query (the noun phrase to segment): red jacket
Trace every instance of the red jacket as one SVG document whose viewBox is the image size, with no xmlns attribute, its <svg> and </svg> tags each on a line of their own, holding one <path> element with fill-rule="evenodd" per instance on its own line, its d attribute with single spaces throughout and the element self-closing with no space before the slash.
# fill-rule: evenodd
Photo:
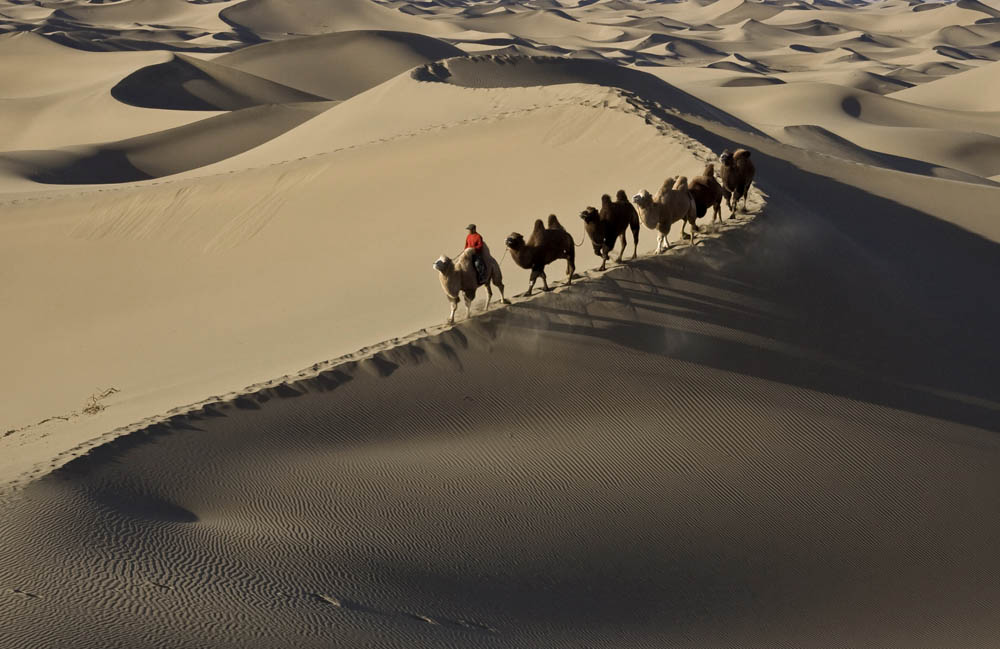
<svg viewBox="0 0 1000 649">
<path fill-rule="evenodd" d="M 483 238 L 477 233 L 470 233 L 466 239 L 466 248 L 474 248 L 477 252 L 481 252 L 482 248 L 484 244 Z"/>
</svg>

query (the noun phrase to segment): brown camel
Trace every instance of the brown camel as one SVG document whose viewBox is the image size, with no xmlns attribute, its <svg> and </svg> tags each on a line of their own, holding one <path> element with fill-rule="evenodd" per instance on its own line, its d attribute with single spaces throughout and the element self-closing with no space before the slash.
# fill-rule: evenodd
<svg viewBox="0 0 1000 649">
<path fill-rule="evenodd" d="M 751 153 L 745 149 L 738 149 L 733 153 L 726 148 L 720 156 L 722 167 L 720 175 L 727 204 L 731 211 L 730 218 L 735 218 L 738 202 L 742 198 L 744 202 L 742 211 L 746 211 L 747 197 L 755 176 L 755 166 L 750 159 Z"/>
<path fill-rule="evenodd" d="M 607 261 L 617 239 L 621 238 L 622 248 L 616 263 L 621 263 L 627 244 L 627 231 L 631 229 L 634 241 L 633 260 L 637 255 L 637 248 L 639 232 L 639 217 L 634 207 L 629 201 L 623 189 L 616 193 L 616 200 L 612 201 L 608 194 L 601 195 L 601 210 L 589 206 L 579 214 L 585 225 L 585 229 L 593 245 L 594 253 L 603 259 L 599 270 L 605 270 Z"/>
<path fill-rule="evenodd" d="M 531 270 L 529 285 L 526 295 L 531 295 L 536 280 L 541 277 L 545 291 L 550 290 L 544 268 L 548 264 L 558 259 L 567 259 L 567 284 L 571 284 L 575 267 L 575 245 L 572 237 L 559 222 L 556 216 L 553 214 L 548 216 L 548 225 L 544 225 L 540 219 L 536 219 L 532 232 L 527 241 L 520 233 L 514 232 L 506 239 L 506 244 L 515 263 L 520 267 Z"/>
</svg>

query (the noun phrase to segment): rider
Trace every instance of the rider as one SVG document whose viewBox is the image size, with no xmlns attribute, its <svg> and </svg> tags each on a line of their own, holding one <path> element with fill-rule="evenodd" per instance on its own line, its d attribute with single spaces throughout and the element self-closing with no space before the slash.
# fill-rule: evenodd
<svg viewBox="0 0 1000 649">
<path fill-rule="evenodd" d="M 476 270 L 478 283 L 482 284 L 485 278 L 485 273 L 486 269 L 483 257 L 484 240 L 477 232 L 475 224 L 469 224 L 466 228 L 469 232 L 466 239 L 465 247 L 474 249 L 472 254 L 474 266 Z"/>
</svg>

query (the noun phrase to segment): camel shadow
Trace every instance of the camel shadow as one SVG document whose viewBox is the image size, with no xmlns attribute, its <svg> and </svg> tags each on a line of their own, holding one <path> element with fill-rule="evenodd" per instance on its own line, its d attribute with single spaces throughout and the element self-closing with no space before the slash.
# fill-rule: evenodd
<svg viewBox="0 0 1000 649">
<path fill-rule="evenodd" d="M 1000 432 L 1000 406 L 995 402 L 1000 387 L 995 368 L 1000 361 L 993 339 L 1000 323 L 996 302 L 982 299 L 982 288 L 959 277 L 1000 277 L 1000 246 L 913 209 L 828 180 L 810 178 L 827 192 L 840 192 L 840 200 L 830 201 L 820 213 L 806 216 L 790 201 L 772 199 L 764 216 L 684 254 L 644 258 L 609 271 L 581 289 L 586 295 L 554 295 L 523 306 L 535 313 L 511 321 L 512 326 L 594 338 L 643 353 L 659 355 Z M 886 222 L 880 227 L 854 229 L 839 222 L 833 230 L 825 221 L 848 211 L 841 201 L 874 207 Z M 956 260 L 953 267 L 930 273 L 925 260 L 931 253 Z M 911 235 L 901 246 L 897 230 L 904 220 Z M 854 213 L 845 218 L 852 225 L 865 216 Z"/>
</svg>

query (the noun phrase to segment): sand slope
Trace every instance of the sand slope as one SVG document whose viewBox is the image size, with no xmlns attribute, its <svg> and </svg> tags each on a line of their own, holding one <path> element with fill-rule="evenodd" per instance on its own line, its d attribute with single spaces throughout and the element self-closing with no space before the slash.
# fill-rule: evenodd
<svg viewBox="0 0 1000 649">
<path fill-rule="evenodd" d="M 996 580 L 977 577 L 993 560 L 991 517 L 998 411 L 919 384 L 926 378 L 897 364 L 906 359 L 934 360 L 934 386 L 957 389 L 956 374 L 973 384 L 985 367 L 951 345 L 939 347 L 934 323 L 901 340 L 891 334 L 913 307 L 898 290 L 909 262 L 866 256 L 856 230 L 836 231 L 819 213 L 794 209 L 773 208 L 749 237 L 736 234 L 696 253 L 636 263 L 576 289 L 489 316 L 295 383 L 286 383 L 110 443 L 34 486 L 3 522 L 15 558 L 44 556 L 57 576 L 84 569 L 96 579 L 68 579 L 59 589 L 4 564 L 0 574 L 26 593 L 14 601 L 13 638 L 44 636 L 70 643 L 81 635 L 111 646 L 163 644 L 149 629 L 170 629 L 170 646 L 193 644 L 207 632 L 218 646 L 268 645 L 294 636 L 303 646 L 366 642 L 420 646 L 657 646 L 822 646 L 830 635 L 880 646 L 982 646 L 996 633 Z M 822 306 L 856 292 L 874 276 L 888 282 L 874 297 L 890 308 L 872 322 L 870 310 L 832 312 Z M 938 247 L 970 243 L 969 236 L 922 222 L 919 243 Z M 30 545 L 19 540 L 41 520 L 57 531 Z M 832 257 L 854 269 L 830 282 L 826 262 Z M 996 254 L 973 245 L 972 266 Z M 165 549 L 184 553 L 184 563 L 159 560 Z M 114 626 L 91 623 L 95 610 L 116 620 Z M 144 530 L 109 540 L 104 530 Z M 961 536 L 963 553 L 944 552 Z M 783 269 L 789 260 L 801 271 L 792 278 Z M 62 624 L 44 614 L 57 606 Z M 914 216 L 892 209 L 886 219 Z M 108 553 L 129 559 L 107 564 Z"/>
<path fill-rule="evenodd" d="M 406 282 L 359 284 L 354 274 L 334 270 L 366 265 L 372 253 L 353 241 L 375 241 L 398 252 L 398 268 L 426 268 L 440 254 L 454 254 L 462 241 L 449 217 L 423 221 L 419 234 L 404 228 L 385 229 L 383 218 L 430 208 L 442 216 L 469 212 L 467 205 L 487 190 L 488 211 L 478 210 L 475 217 L 496 247 L 511 230 L 528 228 L 534 216 L 556 211 L 571 225 L 580 210 L 604 192 L 658 185 L 669 168 L 695 173 L 704 163 L 688 154 L 684 141 L 671 144 L 641 118 L 622 109 L 606 111 L 604 104 L 614 99 L 609 90 L 562 86 L 561 90 L 477 91 L 417 82 L 405 75 L 377 105 L 398 106 L 391 96 L 406 97 L 409 114 L 418 121 L 406 131 L 378 134 L 376 124 L 393 130 L 398 124 L 372 120 L 371 104 L 359 107 L 357 122 L 346 121 L 342 135 L 317 130 L 326 116 L 349 111 L 366 93 L 302 124 L 307 140 L 340 147 L 332 153 L 246 171 L 206 167 L 188 181 L 85 195 L 10 205 L 9 232 L 27 228 L 29 239 L 8 239 L 11 264 L 20 277 L 49 276 L 54 284 L 40 292 L 31 283 L 15 282 L 4 287 L 6 300 L 27 306 L 8 330 L 14 340 L 48 325 L 65 344 L 48 350 L 61 357 L 69 351 L 81 372 L 59 399 L 26 400 L 12 416 L 26 424 L 77 407 L 92 382 L 116 384 L 132 403 L 79 423 L 95 428 L 128 424 L 155 400 L 158 410 L 231 389 L 232 383 L 252 374 L 258 380 L 304 367 L 315 358 L 318 343 L 326 357 L 397 335 L 402 321 L 406 331 L 439 322 L 446 306 L 433 274 L 408 273 Z M 177 312 L 198 313 L 213 303 L 240 329 L 214 324 L 200 329 L 203 337 L 190 350 L 204 370 L 193 370 L 188 352 L 166 360 L 163 350 L 193 343 L 170 322 Z M 81 269 L 65 288 L 66 276 L 45 274 L 29 240 L 48 247 L 57 240 L 61 258 Z M 296 130 L 237 158 L 245 169 L 258 153 L 274 161 L 281 152 L 307 154 L 293 139 Z M 515 164 L 525 155 L 568 170 L 562 180 L 527 175 Z M 265 353 L 246 354 L 246 340 L 278 337 L 294 321 L 300 334 Z M 366 308 L 377 288 L 378 303 L 395 305 L 400 317 L 373 324 Z M 450 105 L 456 115 L 468 115 L 480 104 L 484 116 L 466 120 L 442 116 L 435 91 L 451 90 Z M 96 317 L 92 328 L 65 328 L 66 315 L 82 308 Z M 281 296 L 272 315 L 262 318 L 257 298 L 263 292 Z M 344 220 L 359 214 L 378 215 L 358 222 L 364 230 L 343 238 Z M 617 152 L 606 168 L 591 161 L 624 139 L 630 143 Z M 134 360 L 137 352 L 162 369 L 153 380 Z M 27 372 L 44 349 L 30 346 L 19 361 Z M 141 343 L 152 330 L 167 344 L 153 348 Z M 46 296 L 54 290 L 79 297 L 50 304 Z M 323 299 L 311 299 L 313 280 L 324 284 Z M 494 180 L 487 188 L 473 180 L 488 170 Z M 314 278 L 296 288 L 288 286 L 288 277 Z M 65 315 L 38 320 L 37 315 L 53 308 Z M 186 158 L 166 155 L 151 162 L 165 164 Z M 151 150 L 172 153 L 166 138 Z M 474 153 L 481 146 L 491 146 L 489 160 Z M 514 184 L 524 189 L 513 202 L 509 188 Z M 380 165 L 388 175 L 371 175 L 372 164 Z M 134 337 L 124 332 L 115 322 L 128 322 Z M 362 124 L 377 131 L 369 135 L 357 130 Z M 393 178 L 393 191 L 386 192 L 385 177 Z"/>
<path fill-rule="evenodd" d="M 225 8 L 219 13 L 219 17 L 236 28 L 267 37 L 291 34 L 312 35 L 353 30 L 376 29 L 390 29 L 396 31 L 416 31 L 433 34 L 458 30 L 446 23 L 424 20 L 391 10 L 366 0 L 338 0 L 331 2 L 320 0 L 247 0 Z"/>
<path fill-rule="evenodd" d="M 215 58 L 214 62 L 330 99 L 345 99 L 414 67 L 428 62 L 463 54 L 462 50 L 443 41 L 419 34 L 373 30 L 369 31 L 348 31 L 260 44 Z"/>
<path fill-rule="evenodd" d="M 969 111 L 949 111 L 910 103 L 832 84 L 798 83 L 772 87 L 740 88 L 704 88 L 697 92 L 701 97 L 722 106 L 764 131 L 781 139 L 783 132 L 774 128 L 803 125 L 820 127 L 867 149 L 920 161 L 981 178 L 992 176 L 1000 167 L 1000 114 L 981 114 Z"/>
<path fill-rule="evenodd" d="M 135 106 L 176 110 L 237 110 L 263 104 L 282 104 L 311 101 L 322 101 L 323 97 L 314 95 L 209 61 L 202 61 L 182 55 L 175 55 L 171 61 L 141 69 L 124 78 L 112 88 L 111 94 L 118 101 Z"/>
<path fill-rule="evenodd" d="M 816 0 L 726 0 L 467 3 L 463 0 L 54 1 L 29 5 L 0 0 L 0 450 L 0 648 L 279 647 L 900 647 L 993 647 L 999 630 L 995 500 L 1000 424 L 1000 309 L 988 283 L 1000 274 L 1000 111 L 991 81 L 1000 52 L 997 0 L 929 3 Z M 655 190 L 669 174 L 695 176 L 725 148 L 749 147 L 758 172 L 747 215 L 703 227 L 698 241 L 654 258 L 651 230 L 601 274 L 578 213 L 606 193 Z M 476 222 L 501 263 L 509 305 L 498 305 L 450 326 L 433 260 L 460 252 L 469 221 Z M 523 298 L 529 274 L 503 252 L 505 237 L 555 213 L 576 240 L 577 281 L 566 287 L 562 260 L 547 268 L 554 293 Z"/>
<path fill-rule="evenodd" d="M 65 185 L 123 183 L 162 177 L 204 167 L 212 163 L 230 158 L 284 133 L 330 107 L 328 102 L 305 103 L 249 108 L 161 132 L 121 141 L 54 151 L 23 151 L 0 156 L 0 164 L 14 170 L 13 175 L 40 183 Z"/>
<path fill-rule="evenodd" d="M 937 107 L 967 110 L 979 110 L 1000 113 L 1000 90 L 995 82 L 1000 74 L 1000 63 L 993 63 L 952 77 L 948 77 L 926 84 L 894 93 L 894 97 L 903 100 Z"/>
</svg>

